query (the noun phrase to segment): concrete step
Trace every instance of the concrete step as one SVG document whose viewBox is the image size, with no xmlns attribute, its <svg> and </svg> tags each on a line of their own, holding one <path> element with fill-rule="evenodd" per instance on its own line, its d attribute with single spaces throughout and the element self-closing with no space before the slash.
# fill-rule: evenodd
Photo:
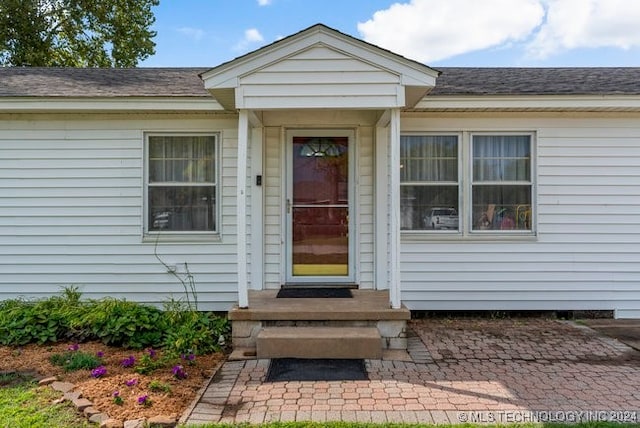
<svg viewBox="0 0 640 428">
<path fill-rule="evenodd" d="M 256 342 L 257 348 L 257 358 L 316 358 L 339 359 L 380 359 L 382 355 L 382 341 L 378 329 L 374 327 L 336 327 L 315 326 L 311 327 L 265 327 L 258 334 Z"/>
</svg>

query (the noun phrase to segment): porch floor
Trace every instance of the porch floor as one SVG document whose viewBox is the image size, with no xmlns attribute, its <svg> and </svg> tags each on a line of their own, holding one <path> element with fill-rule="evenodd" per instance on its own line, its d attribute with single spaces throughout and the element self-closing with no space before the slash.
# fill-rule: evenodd
<svg viewBox="0 0 640 428">
<path fill-rule="evenodd" d="M 228 314 L 230 321 L 276 321 L 280 320 L 303 321 L 347 321 L 370 320 L 409 320 L 411 316 L 410 311 L 406 308 L 394 309 L 390 307 L 388 291 L 368 290 L 352 290 L 353 298 L 275 298 L 279 290 L 249 291 L 249 307 L 245 309 L 233 308 Z"/>
</svg>

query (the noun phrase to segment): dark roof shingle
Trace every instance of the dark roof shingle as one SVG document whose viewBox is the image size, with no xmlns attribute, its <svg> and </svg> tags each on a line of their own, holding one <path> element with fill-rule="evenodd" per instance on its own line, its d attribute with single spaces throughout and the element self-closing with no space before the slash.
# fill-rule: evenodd
<svg viewBox="0 0 640 428">
<path fill-rule="evenodd" d="M 465 68 L 444 67 L 439 69 L 442 73 L 437 80 L 436 86 L 430 95 L 590 95 L 640 95 L 640 68 L 615 68 L 611 67 L 585 68 Z"/>
<path fill-rule="evenodd" d="M 211 97 L 199 76 L 210 68 L 140 68 L 118 69 L 80 68 L 62 68 L 0 67 L 0 97 Z M 477 68 L 443 67 L 431 96 L 486 95 L 640 95 L 640 68 Z"/>
<path fill-rule="evenodd" d="M 50 68 L 26 67 L 0 68 L 0 96 L 5 97 L 169 97 L 210 97 L 198 75 L 209 68 L 131 68 L 127 69 L 105 68 Z"/>
</svg>

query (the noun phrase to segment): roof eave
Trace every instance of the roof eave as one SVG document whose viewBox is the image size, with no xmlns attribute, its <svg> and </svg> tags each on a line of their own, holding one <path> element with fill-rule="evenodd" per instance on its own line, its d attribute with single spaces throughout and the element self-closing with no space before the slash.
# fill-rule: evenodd
<svg viewBox="0 0 640 428">
<path fill-rule="evenodd" d="M 465 96 L 455 95 L 448 96 L 442 95 L 427 95 L 418 102 L 412 111 L 633 111 L 640 111 L 640 95 L 469 95 Z"/>
<path fill-rule="evenodd" d="M 0 98 L 0 113 L 16 113 L 47 112 L 51 113 L 72 112 L 189 112 L 216 111 L 224 111 L 223 107 L 214 99 L 210 97 L 174 97 L 8 97 Z"/>
</svg>

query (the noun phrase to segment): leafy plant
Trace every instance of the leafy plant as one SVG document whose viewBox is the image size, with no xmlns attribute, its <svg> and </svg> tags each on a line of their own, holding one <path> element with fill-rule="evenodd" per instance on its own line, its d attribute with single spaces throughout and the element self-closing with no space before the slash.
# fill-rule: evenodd
<svg viewBox="0 0 640 428">
<path fill-rule="evenodd" d="M 173 300 L 166 303 L 164 311 L 155 307 L 111 298 L 83 301 L 77 287 L 65 287 L 61 294 L 43 300 L 29 301 L 20 299 L 0 301 L 0 345 L 20 346 L 30 343 L 52 343 L 62 340 L 74 341 L 73 349 L 80 342 L 97 339 L 108 345 L 139 349 L 147 348 L 148 359 L 140 367 L 141 371 L 150 371 L 165 365 L 166 361 L 152 362 L 156 352 L 153 347 L 163 347 L 167 356 L 176 358 L 182 355 L 195 355 L 220 350 L 230 332 L 230 325 L 227 319 L 214 314 L 195 310 L 197 300 L 194 288 L 185 287 L 185 291 L 193 295 L 185 301 Z"/>
<path fill-rule="evenodd" d="M 50 362 L 55 365 L 63 367 L 67 371 L 75 371 L 84 369 L 89 370 L 95 369 L 101 365 L 101 360 L 97 356 L 79 351 L 69 351 L 61 354 L 54 354 L 49 357 Z"/>
<path fill-rule="evenodd" d="M 48 299 L 31 301 L 17 299 L 0 302 L 0 345 L 22 345 L 34 342 L 40 344 L 55 342 L 64 338 L 71 339 L 82 335 L 83 331 L 72 326 L 69 321 L 85 310 L 79 299 L 79 293 L 75 287 L 66 287 L 61 296 L 54 296 Z"/>
<path fill-rule="evenodd" d="M 86 314 L 83 321 L 90 326 L 94 336 L 108 345 L 139 349 L 159 345 L 162 341 L 164 326 L 164 318 L 161 310 L 154 307 L 127 301 L 107 298 L 94 303 L 92 310 Z"/>
<path fill-rule="evenodd" d="M 228 334 L 228 323 L 226 320 L 222 321 L 214 315 L 204 312 L 200 312 L 188 310 L 178 311 L 168 311 L 168 325 L 164 343 L 164 347 L 166 351 L 176 356 L 184 354 L 187 355 L 192 353 L 196 355 L 220 350 L 219 337 Z"/>
<path fill-rule="evenodd" d="M 146 375 L 158 369 L 166 366 L 167 362 L 166 358 L 153 358 L 148 354 L 142 356 L 138 362 L 135 367 L 135 372 Z"/>
<path fill-rule="evenodd" d="M 171 387 L 168 383 L 159 381 L 157 380 L 152 380 L 149 384 L 149 389 L 154 392 L 163 392 L 167 394 L 171 394 Z"/>
</svg>

